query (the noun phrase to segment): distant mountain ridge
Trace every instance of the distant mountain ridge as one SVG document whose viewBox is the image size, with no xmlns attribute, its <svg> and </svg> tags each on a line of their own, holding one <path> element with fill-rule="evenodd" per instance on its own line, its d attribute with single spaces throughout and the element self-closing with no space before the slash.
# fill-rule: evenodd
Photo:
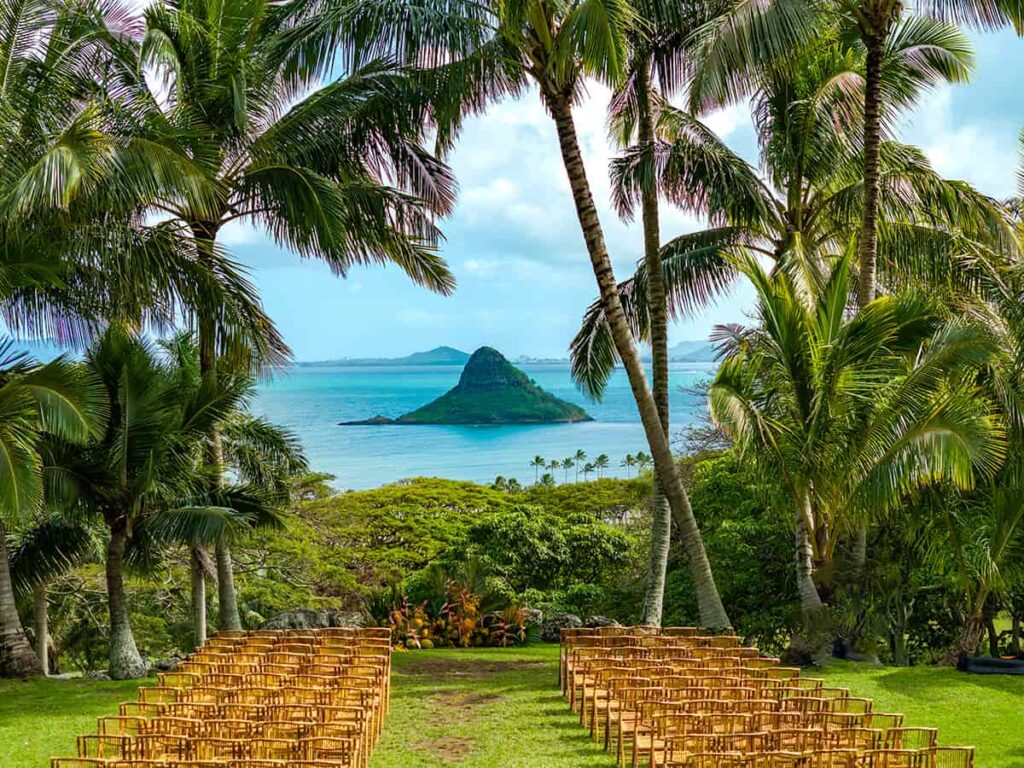
<svg viewBox="0 0 1024 768">
<path fill-rule="evenodd" d="M 491 347 L 481 347 L 470 356 L 456 386 L 437 399 L 396 419 L 378 416 L 365 420 L 343 423 L 343 425 L 424 424 L 492 425 L 561 423 L 570 423 L 593 420 L 580 406 L 562 400 L 543 390 L 524 373 L 511 364 L 501 353 Z"/>
<path fill-rule="evenodd" d="M 311 367 L 333 365 L 360 366 L 376 366 L 387 365 L 391 366 L 444 365 L 464 365 L 470 359 L 470 354 L 449 346 L 439 346 L 430 350 L 413 353 L 405 357 L 393 358 L 350 358 L 300 363 L 299 365 Z"/>
</svg>

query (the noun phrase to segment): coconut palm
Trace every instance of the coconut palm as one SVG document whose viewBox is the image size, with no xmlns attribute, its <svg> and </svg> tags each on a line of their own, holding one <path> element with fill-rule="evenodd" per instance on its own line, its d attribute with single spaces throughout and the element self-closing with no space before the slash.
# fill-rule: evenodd
<svg viewBox="0 0 1024 768">
<path fill-rule="evenodd" d="M 609 458 L 607 455 L 602 453 L 597 456 L 593 462 L 594 466 L 598 473 L 599 479 L 604 471 L 609 467 Z"/>
<path fill-rule="evenodd" d="M 34 622 L 33 630 L 36 654 L 40 662 L 42 674 L 47 675 L 50 670 L 50 654 L 47 587 L 50 583 L 67 573 L 88 558 L 98 557 L 101 547 L 94 527 L 83 521 L 66 519 L 58 515 L 50 513 L 39 516 L 27 529 L 18 532 L 10 549 L 11 578 L 15 594 L 19 597 L 32 599 Z"/>
<path fill-rule="evenodd" d="M 627 478 L 631 478 L 631 472 L 632 468 L 636 465 L 636 461 L 635 457 L 631 454 L 627 454 L 620 462 L 620 466 L 625 468 L 627 471 Z"/>
<path fill-rule="evenodd" d="M 523 93 L 532 82 L 553 120 L 581 231 L 610 323 L 619 357 L 623 360 L 662 485 L 669 499 L 694 578 L 703 625 L 725 628 L 729 623 L 718 593 L 689 500 L 677 474 L 668 441 L 660 427 L 657 409 L 622 309 L 603 232 L 583 163 L 573 118 L 573 107 L 582 95 L 587 77 L 616 87 L 627 72 L 628 36 L 637 23 L 636 10 L 624 0 L 490 0 L 486 2 L 411 0 L 391 5 L 385 14 L 376 3 L 308 0 L 298 5 L 289 34 L 293 65 L 299 70 L 324 71 L 337 59 L 356 64 L 383 50 L 424 69 L 421 79 L 433 83 L 432 112 L 442 147 L 452 144 L 463 115 L 483 110 L 492 100 Z"/>
<path fill-rule="evenodd" d="M 248 487 L 222 486 L 210 491 L 209 473 L 200 456 L 209 443 L 213 425 L 225 420 L 240 407 L 248 393 L 248 380 L 221 374 L 214 383 L 199 380 L 195 372 L 183 369 L 156 349 L 114 324 L 86 351 L 85 367 L 101 381 L 110 405 L 110 418 L 104 433 L 83 449 L 74 449 L 63 441 L 50 441 L 45 450 L 54 498 L 59 498 L 70 514 L 84 514 L 102 521 L 108 530 L 105 564 L 110 627 L 110 674 L 116 680 L 144 676 L 148 670 L 136 646 L 129 619 L 125 581 L 126 569 L 132 561 L 146 562 L 156 557 L 163 544 L 201 545 L 226 538 L 229 530 L 246 528 L 250 521 L 272 516 L 272 504 Z"/>
<path fill-rule="evenodd" d="M 906 5 L 898 0 L 838 0 L 837 6 L 866 49 L 864 81 L 863 150 L 863 212 L 859 243 L 860 252 L 858 300 L 863 305 L 872 300 L 876 292 L 876 265 L 879 247 L 879 221 L 884 182 L 882 142 L 886 125 L 892 125 L 905 102 L 902 83 L 885 65 L 892 42 L 909 25 L 929 26 L 937 30 L 942 28 L 932 20 L 971 26 L 980 29 L 992 29 L 1011 24 L 1024 34 L 1024 2 L 1016 0 L 942 0 L 913 6 L 913 15 L 908 17 Z M 961 67 L 951 68 L 931 51 L 924 47 L 918 55 L 922 65 L 953 81 L 966 80 L 966 74 Z"/>
<path fill-rule="evenodd" d="M 96 433 L 103 423 L 104 409 L 101 395 L 94 381 L 78 366 L 62 358 L 41 366 L 15 350 L 9 340 L 0 346 L 0 452 L 4 459 L 0 476 L 0 676 L 22 676 L 42 673 L 39 659 L 29 644 L 17 612 L 8 545 L 8 533 L 40 509 L 43 498 L 43 463 L 38 448 L 42 434 L 48 433 L 79 445 Z"/>
<path fill-rule="evenodd" d="M 579 477 L 579 473 L 580 467 L 586 460 L 587 456 L 586 452 L 582 449 L 577 449 L 574 455 L 574 461 L 576 469 L 576 480 L 578 483 Z"/>
<path fill-rule="evenodd" d="M 540 471 L 546 468 L 546 461 L 541 455 L 537 455 L 530 461 L 530 466 L 535 469 L 535 484 L 537 484 L 539 480 L 539 475 Z"/>
<path fill-rule="evenodd" d="M 452 290 L 453 280 L 435 249 L 439 236 L 433 217 L 449 212 L 454 194 L 447 169 L 422 147 L 426 106 L 402 68 L 384 60 L 371 61 L 323 87 L 289 69 L 286 61 L 291 49 L 281 36 L 287 27 L 285 10 L 263 0 L 236 0 L 212 5 L 202 0 L 186 0 L 148 7 L 141 56 L 143 65 L 161 73 L 168 97 L 151 94 L 150 130 L 217 195 L 211 205 L 178 195 L 159 200 L 151 207 L 169 219 L 201 263 L 218 257 L 221 229 L 232 222 L 250 223 L 268 231 L 278 243 L 305 258 L 321 258 L 342 276 L 357 264 L 394 263 L 418 283 L 445 294 Z M 223 324 L 215 305 L 194 306 L 204 376 L 214 377 L 218 360 L 241 345 L 243 351 L 255 345 Z M 223 542 L 217 549 L 220 628 L 239 629 L 241 621 L 229 587 L 232 582 L 230 552 Z M 221 464 L 219 441 L 213 440 L 208 461 L 215 467 Z M 259 354 L 251 363 L 267 362 Z"/>
<path fill-rule="evenodd" d="M 563 482 L 568 483 L 568 474 L 576 465 L 576 460 L 572 457 L 567 457 L 561 461 L 561 466 L 563 470 Z"/>
<path fill-rule="evenodd" d="M 796 580 L 805 619 L 805 641 L 812 640 L 809 652 L 820 653 L 819 636 L 831 601 L 834 554 L 838 538 L 868 517 L 893 507 L 908 490 L 939 479 L 964 488 L 996 473 L 1006 453 L 1005 435 L 992 401 L 977 382 L 979 372 L 997 360 L 998 347 L 989 329 L 961 322 L 940 323 L 941 309 L 918 294 L 882 297 L 848 317 L 852 252 L 848 252 L 812 294 L 781 270 L 770 276 L 750 257 L 742 267 L 758 294 L 759 328 L 721 328 L 716 332 L 725 358 L 708 392 L 712 416 L 748 454 L 777 477 L 794 519 Z"/>
<path fill-rule="evenodd" d="M 645 155 L 629 150 L 613 164 L 617 205 L 628 213 L 638 201 L 643 178 L 657 177 L 662 194 L 677 205 L 710 218 L 711 228 L 670 239 L 661 250 L 671 315 L 688 317 L 728 291 L 739 275 L 736 263 L 752 252 L 808 283 L 819 280 L 861 228 L 862 160 L 855 133 L 861 121 L 861 106 L 855 85 L 863 80 L 863 54 L 836 39 L 824 42 L 798 65 L 763 71 L 754 96 L 754 118 L 761 144 L 762 175 L 690 114 L 662 106 L 660 140 L 651 165 Z M 1003 291 L 999 272 L 1020 250 L 1005 208 L 966 184 L 940 178 L 919 150 L 896 142 L 885 143 L 880 235 L 882 277 L 889 289 L 919 284 L 923 277 L 955 306 Z M 929 69 L 918 66 L 917 54 L 923 48 L 952 66 L 957 61 L 966 66 L 967 41 L 953 29 L 907 22 L 891 40 L 886 67 L 905 85 L 908 99 L 933 80 Z M 599 397 L 615 363 L 614 347 L 598 301 L 588 309 L 572 347 L 573 376 L 585 391 Z M 637 338 L 648 339 L 650 330 L 646 265 L 641 262 L 634 277 L 619 286 L 624 308 Z"/>
</svg>

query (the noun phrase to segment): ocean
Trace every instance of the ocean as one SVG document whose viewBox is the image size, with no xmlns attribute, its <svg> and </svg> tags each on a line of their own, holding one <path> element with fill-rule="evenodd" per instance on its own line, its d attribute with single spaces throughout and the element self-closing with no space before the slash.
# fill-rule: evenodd
<svg viewBox="0 0 1024 768">
<path fill-rule="evenodd" d="M 513 477 L 526 484 L 534 481 L 535 471 L 529 464 L 535 455 L 561 460 L 583 449 L 590 460 L 602 453 L 609 455 L 610 465 L 604 476 L 626 476 L 627 469 L 619 465 L 625 455 L 649 451 L 624 371 L 616 369 L 601 403 L 590 402 L 575 388 L 566 363 L 530 363 L 517 365 L 548 393 L 583 406 L 595 420 L 584 423 L 517 426 L 425 426 L 401 425 L 339 426 L 338 422 L 364 419 L 379 415 L 395 418 L 436 398 L 458 383 L 462 366 L 296 366 L 260 385 L 253 411 L 294 431 L 302 441 L 313 469 L 333 474 L 339 489 L 366 489 L 418 475 L 489 483 L 497 476 Z M 714 364 L 677 363 L 671 366 L 671 417 L 673 432 L 700 419 L 707 409 L 703 398 L 685 390 L 713 377 Z M 564 476 L 560 470 L 555 477 L 562 483 Z"/>
</svg>

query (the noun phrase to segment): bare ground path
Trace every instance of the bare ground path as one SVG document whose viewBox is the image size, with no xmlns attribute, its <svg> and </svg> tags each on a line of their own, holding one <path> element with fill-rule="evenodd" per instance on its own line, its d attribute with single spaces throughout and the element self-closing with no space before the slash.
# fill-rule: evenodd
<svg viewBox="0 0 1024 768">
<path fill-rule="evenodd" d="M 616 764 L 587 735 L 560 695 L 557 683 L 557 646 L 509 649 L 438 650 L 395 654 L 391 705 L 382 738 L 371 760 L 371 768 L 435 768 L 441 766 L 460 766 L 466 768 L 609 768 Z"/>
</svg>

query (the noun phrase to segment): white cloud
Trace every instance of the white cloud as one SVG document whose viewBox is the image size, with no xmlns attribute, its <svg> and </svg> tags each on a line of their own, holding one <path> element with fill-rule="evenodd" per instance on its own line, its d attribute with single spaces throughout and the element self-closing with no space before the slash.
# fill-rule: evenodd
<svg viewBox="0 0 1024 768">
<path fill-rule="evenodd" d="M 939 173 L 949 178 L 966 180 L 987 194 L 1002 198 L 1014 195 L 1016 187 L 1016 137 L 1013 131 L 989 121 L 967 121 L 957 114 L 953 88 L 943 87 L 927 95 L 905 121 L 905 130 L 901 137 L 904 141 L 920 146 Z"/>
</svg>

